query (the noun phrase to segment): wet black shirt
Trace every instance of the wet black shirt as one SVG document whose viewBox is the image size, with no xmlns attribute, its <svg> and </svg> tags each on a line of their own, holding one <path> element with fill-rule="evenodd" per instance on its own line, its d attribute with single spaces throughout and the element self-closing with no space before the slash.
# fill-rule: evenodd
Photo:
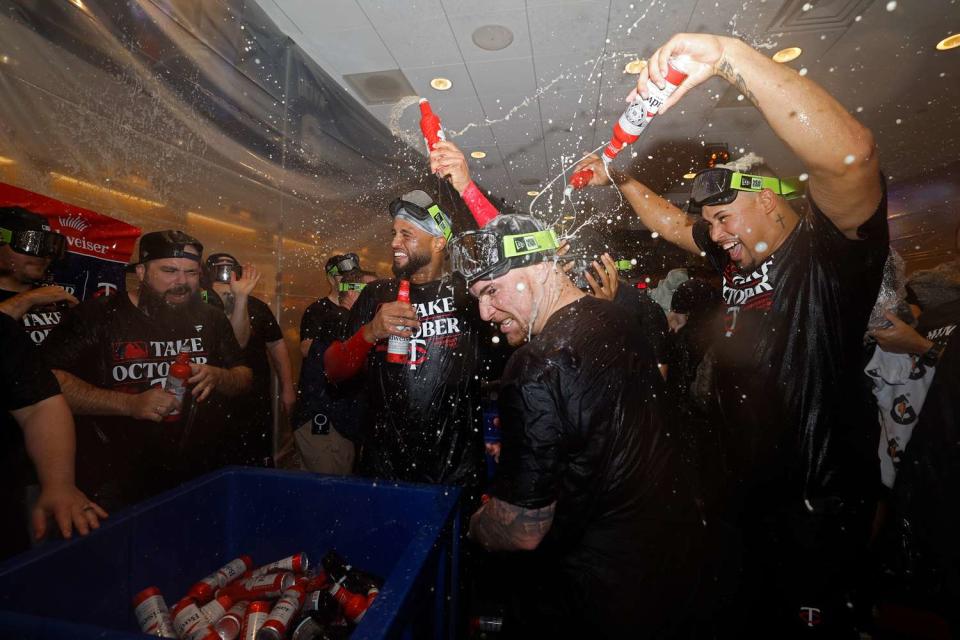
<svg viewBox="0 0 960 640">
<path fill-rule="evenodd" d="M 40 345 L 52 329 L 61 322 L 65 309 L 58 305 L 52 304 L 41 307 L 34 307 L 24 313 L 21 319 L 22 327 L 34 344 Z M 0 302 L 4 302 L 21 292 L 18 292 L 0 289 Z"/>
<path fill-rule="evenodd" d="M 696 520 L 689 486 L 680 475 L 675 439 L 663 403 L 663 384 L 648 344 L 637 324 L 629 321 L 615 304 L 587 296 L 557 311 L 530 343 L 514 352 L 501 379 L 499 402 L 503 450 L 494 481 L 494 494 L 501 500 L 530 509 L 556 504 L 554 520 L 537 553 L 555 559 L 543 565 L 559 567 L 564 592 L 573 594 L 586 615 L 622 621 L 658 615 L 660 591 L 667 598 L 666 574 L 683 573 L 669 552 L 692 541 L 685 532 Z M 527 580 L 551 580 L 549 576 L 526 576 Z M 679 597 L 664 606 L 678 606 Z"/>
<path fill-rule="evenodd" d="M 726 318 L 722 335 L 716 340 L 716 384 L 724 426 L 721 436 L 735 496 L 759 507 L 830 496 L 858 497 L 877 480 L 876 419 L 858 399 L 862 368 L 862 341 L 868 317 L 877 295 L 888 250 L 887 205 L 885 191 L 877 210 L 858 230 L 859 240 L 850 240 L 809 200 L 810 209 L 780 248 L 749 273 L 740 273 L 724 251 L 710 240 L 708 224 L 702 220 L 694 226 L 695 241 L 722 276 Z"/>
<path fill-rule="evenodd" d="M 301 320 L 300 327 L 300 340 L 315 339 L 324 335 L 327 327 L 328 317 L 330 313 L 343 308 L 332 302 L 327 298 L 321 298 L 308 306 Z"/>
<path fill-rule="evenodd" d="M 477 304 L 447 281 L 435 281 L 420 285 L 411 285 L 410 299 L 416 307 L 421 326 L 410 340 L 410 362 L 404 365 L 388 363 L 386 359 L 387 339 L 381 340 L 370 350 L 367 361 L 365 430 L 370 436 L 360 461 L 360 471 L 366 475 L 390 479 L 478 487 L 481 477 L 483 458 L 479 383 L 478 328 Z M 381 304 L 397 300 L 398 280 L 390 279 L 367 284 L 350 312 L 347 335 L 352 335 L 372 319 Z"/>
<path fill-rule="evenodd" d="M 627 311 L 639 326 L 652 347 L 655 360 L 658 364 L 667 364 L 669 349 L 667 337 L 669 327 L 664 313 L 659 305 L 651 299 L 647 293 L 625 283 L 621 282 L 613 302 Z"/>
<path fill-rule="evenodd" d="M 0 312 L 0 387 L 2 394 L 0 401 L 0 410 L 6 412 L 24 408 L 61 393 L 60 388 L 53 374 L 41 364 L 33 345 L 24 332 L 19 322 Z"/>
<path fill-rule="evenodd" d="M 231 327 L 222 310 L 207 304 L 199 304 L 190 312 L 184 312 L 176 324 L 161 325 L 134 306 L 126 293 L 108 298 L 91 299 L 80 304 L 49 335 L 41 349 L 45 363 L 52 369 L 62 369 L 97 387 L 135 395 L 165 382 L 169 368 L 183 346 L 191 353 L 191 361 L 229 369 L 243 364 L 242 354 Z M 194 404 L 195 414 L 188 410 L 179 421 L 157 423 L 118 416 L 77 416 L 78 456 L 78 486 L 90 495 L 108 491 L 107 501 L 124 504 L 139 500 L 201 471 L 211 449 L 220 445 L 219 438 L 230 437 L 218 408 L 226 405 L 221 395 L 215 392 L 206 402 Z"/>
</svg>

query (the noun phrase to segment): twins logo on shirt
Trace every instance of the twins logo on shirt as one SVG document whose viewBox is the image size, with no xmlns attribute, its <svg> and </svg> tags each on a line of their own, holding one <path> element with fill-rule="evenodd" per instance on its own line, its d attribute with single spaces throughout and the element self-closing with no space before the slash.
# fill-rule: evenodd
<svg viewBox="0 0 960 640">
<path fill-rule="evenodd" d="M 410 350 L 408 363 L 411 369 L 423 364 L 428 356 L 428 346 L 436 345 L 453 349 L 458 346 L 461 331 L 460 324 L 460 318 L 456 317 L 456 309 L 453 296 L 448 296 L 415 305 L 420 324 L 419 328 L 415 330 L 409 341 Z"/>
<path fill-rule="evenodd" d="M 738 271 L 733 263 L 729 263 L 724 273 L 722 293 L 727 309 L 725 332 L 726 337 L 730 337 L 735 333 L 738 315 L 741 309 L 747 309 L 768 310 L 772 307 L 774 291 L 769 272 L 774 260 L 772 256 L 761 264 L 759 268 L 747 275 L 742 274 Z"/>
</svg>

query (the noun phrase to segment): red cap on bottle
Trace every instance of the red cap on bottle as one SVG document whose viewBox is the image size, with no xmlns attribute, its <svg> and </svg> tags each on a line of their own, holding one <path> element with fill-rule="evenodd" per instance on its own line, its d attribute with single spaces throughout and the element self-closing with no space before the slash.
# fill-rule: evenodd
<svg viewBox="0 0 960 640">
<path fill-rule="evenodd" d="M 419 109 L 420 107 L 421 116 L 429 116 L 434 115 L 432 109 L 428 100 L 422 97 L 419 102 Z"/>
<path fill-rule="evenodd" d="M 155 585 L 147 588 L 140 592 L 134 597 L 133 602 L 134 607 L 138 606 L 143 602 L 149 598 L 158 595 L 162 595 L 159 589 Z"/>
<path fill-rule="evenodd" d="M 214 598 L 214 590 L 210 585 L 204 582 L 198 582 L 189 589 L 187 596 L 204 603 L 208 602 Z"/>
</svg>

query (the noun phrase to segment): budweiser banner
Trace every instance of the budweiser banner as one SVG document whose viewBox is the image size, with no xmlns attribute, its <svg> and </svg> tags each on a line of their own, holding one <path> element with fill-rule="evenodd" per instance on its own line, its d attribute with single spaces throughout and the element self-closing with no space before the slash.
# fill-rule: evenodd
<svg viewBox="0 0 960 640">
<path fill-rule="evenodd" d="M 0 182 L 0 206 L 18 206 L 44 216 L 52 229 L 66 236 L 69 250 L 67 259 L 50 267 L 54 282 L 66 288 L 81 301 L 93 296 L 106 295 L 124 290 L 125 268 L 132 255 L 135 244 L 141 233 L 140 228 L 104 215 Z"/>
</svg>

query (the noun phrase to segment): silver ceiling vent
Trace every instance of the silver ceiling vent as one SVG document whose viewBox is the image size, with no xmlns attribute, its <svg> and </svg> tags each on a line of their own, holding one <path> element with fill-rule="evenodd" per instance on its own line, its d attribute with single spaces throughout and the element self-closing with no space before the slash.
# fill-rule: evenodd
<svg viewBox="0 0 960 640">
<path fill-rule="evenodd" d="M 357 92 L 366 105 L 392 104 L 407 96 L 417 95 L 405 76 L 399 68 L 381 71 L 349 74 L 343 76 L 344 80 Z"/>
</svg>

